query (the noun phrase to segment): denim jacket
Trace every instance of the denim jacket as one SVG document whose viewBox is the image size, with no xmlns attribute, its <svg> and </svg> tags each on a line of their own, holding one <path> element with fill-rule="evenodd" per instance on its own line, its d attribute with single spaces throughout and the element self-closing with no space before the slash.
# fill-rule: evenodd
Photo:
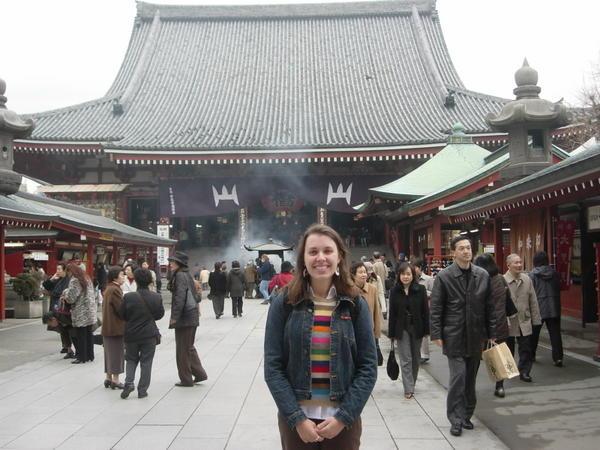
<svg viewBox="0 0 600 450">
<path fill-rule="evenodd" d="M 310 352 L 314 305 L 311 299 L 306 299 L 293 306 L 288 316 L 284 304 L 287 300 L 287 294 L 283 293 L 272 300 L 268 315 L 265 333 L 264 350 L 264 362 L 265 380 L 280 412 L 292 429 L 307 418 L 299 405 L 298 401 L 311 399 L 311 371 Z M 366 301 L 360 297 L 355 300 L 356 305 L 352 315 L 351 311 L 353 299 L 339 295 L 331 323 L 331 353 L 330 370 L 331 376 L 330 399 L 340 405 L 334 417 L 349 427 L 359 417 L 374 387 L 377 376 L 377 357 L 371 315 Z"/>
</svg>

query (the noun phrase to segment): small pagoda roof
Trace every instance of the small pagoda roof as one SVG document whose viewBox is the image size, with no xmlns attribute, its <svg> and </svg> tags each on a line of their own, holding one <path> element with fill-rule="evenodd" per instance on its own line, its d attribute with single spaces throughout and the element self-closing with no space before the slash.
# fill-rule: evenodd
<svg viewBox="0 0 600 450">
<path fill-rule="evenodd" d="M 482 167 L 486 157 L 490 155 L 489 151 L 473 143 L 470 137 L 465 134 L 463 125 L 459 123 L 453 127 L 453 133 L 448 140 L 448 144 L 432 158 L 403 177 L 384 185 L 370 189 L 371 194 L 376 197 L 405 200 L 413 200 L 434 192 L 450 183 L 463 175 L 471 174 Z"/>
<path fill-rule="evenodd" d="M 247 251 L 256 251 L 264 253 L 274 252 L 273 253 L 285 251 L 292 251 L 294 247 L 293 245 L 287 245 L 271 242 L 266 243 L 253 246 L 243 245 Z"/>
<path fill-rule="evenodd" d="M 489 210 L 502 205 L 522 203 L 533 206 L 543 193 L 557 189 L 562 193 L 593 188 L 600 188 L 600 143 L 577 154 L 526 177 L 487 193 L 441 209 L 444 214 L 450 216 L 460 216 L 469 214 L 476 215 L 483 210 Z M 582 184 L 577 181 L 587 179 Z M 546 201 L 545 194 L 542 199 Z"/>
<path fill-rule="evenodd" d="M 441 188 L 426 195 L 407 204 L 408 210 L 415 209 L 441 199 L 468 186 L 474 185 L 478 182 L 498 172 L 509 163 L 509 153 L 508 144 L 487 157 L 484 165 L 477 170 L 455 180 Z M 552 155 L 562 160 L 569 157 L 568 153 L 558 147 L 553 145 L 551 150 Z"/>
<path fill-rule="evenodd" d="M 127 153 L 169 155 L 175 152 L 256 151 L 283 149 L 302 150 L 327 149 L 388 148 L 445 142 L 448 124 L 460 120 L 472 133 L 486 133 L 490 129 L 483 119 L 485 113 L 497 113 L 508 100 L 471 91 L 465 88 L 452 63 L 433 0 L 396 0 L 392 1 L 293 5 L 211 6 L 157 5 L 139 1 L 129 47 L 115 80 L 105 96 L 85 103 L 32 115 L 37 125 L 31 139 L 35 141 L 69 143 L 92 143 L 82 151 L 95 151 L 94 142 L 116 158 Z"/>
</svg>

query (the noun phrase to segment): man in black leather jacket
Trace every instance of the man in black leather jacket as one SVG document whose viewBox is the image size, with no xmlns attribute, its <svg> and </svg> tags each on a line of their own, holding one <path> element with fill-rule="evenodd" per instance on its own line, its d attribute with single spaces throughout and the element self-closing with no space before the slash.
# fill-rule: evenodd
<svg viewBox="0 0 600 450">
<path fill-rule="evenodd" d="M 462 429 L 472 429 L 473 425 L 470 419 L 474 412 L 476 404 L 475 384 L 483 346 L 486 340 L 495 340 L 495 325 L 494 306 L 491 299 L 489 274 L 483 269 L 471 264 L 472 252 L 470 239 L 460 235 L 451 240 L 454 254 L 454 263 L 440 272 L 435 278 L 431 299 L 431 341 L 443 347 L 443 353 L 447 356 L 450 373 L 447 401 L 447 416 L 451 424 L 451 434 L 458 436 L 462 434 Z"/>
</svg>

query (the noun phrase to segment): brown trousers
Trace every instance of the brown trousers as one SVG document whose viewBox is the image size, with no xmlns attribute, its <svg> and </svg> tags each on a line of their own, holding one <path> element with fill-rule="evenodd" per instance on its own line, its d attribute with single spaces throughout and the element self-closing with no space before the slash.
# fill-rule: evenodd
<svg viewBox="0 0 600 450">
<path fill-rule="evenodd" d="M 176 361 L 178 370 L 178 374 L 181 382 L 188 385 L 194 383 L 194 378 L 201 379 L 206 379 L 207 375 L 201 363 L 196 349 L 194 345 L 195 340 L 196 326 L 191 327 L 175 328 L 176 354 Z"/>
<path fill-rule="evenodd" d="M 291 429 L 282 415 L 278 413 L 278 423 L 281 439 L 282 450 L 358 450 L 360 447 L 360 439 L 362 432 L 362 425 L 360 417 L 348 428 L 344 428 L 334 439 L 325 439 L 321 442 L 315 443 L 304 443 L 299 436 L 295 429 Z M 318 425 L 323 420 L 312 420 Z"/>
</svg>

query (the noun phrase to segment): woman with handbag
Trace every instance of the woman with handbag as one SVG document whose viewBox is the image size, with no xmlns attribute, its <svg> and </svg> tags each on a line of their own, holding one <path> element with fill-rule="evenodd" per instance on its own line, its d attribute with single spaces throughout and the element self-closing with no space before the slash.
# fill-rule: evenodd
<svg viewBox="0 0 600 450">
<path fill-rule="evenodd" d="M 179 387 L 193 387 L 197 383 L 207 379 L 207 375 L 202 365 L 194 344 L 196 332 L 199 322 L 199 304 L 200 298 L 193 279 L 188 269 L 188 256 L 182 252 L 176 252 L 174 256 L 168 258 L 172 275 L 167 288 L 172 293 L 171 312 L 169 327 L 175 329 L 176 353 L 176 362 L 180 381 L 174 384 Z"/>
<path fill-rule="evenodd" d="M 148 397 L 147 391 L 150 384 L 152 365 L 156 346 L 160 341 L 160 333 L 155 321 L 161 319 L 164 315 L 164 309 L 161 295 L 148 289 L 153 280 L 150 270 L 139 268 L 133 272 L 138 291 L 125 293 L 121 309 L 121 317 L 126 321 L 124 334 L 125 350 L 126 372 L 125 384 L 120 397 L 125 400 L 135 388 L 134 382 L 136 370 L 139 362 L 140 368 L 140 376 L 138 384 L 138 398 Z"/>
<path fill-rule="evenodd" d="M 406 261 L 399 265 L 398 282 L 393 288 L 390 294 L 388 332 L 388 337 L 396 342 L 400 363 L 405 399 L 413 398 L 420 362 L 420 349 L 423 336 L 429 335 L 429 311 L 426 291 L 425 287 L 418 283 L 414 267 Z"/>
<path fill-rule="evenodd" d="M 75 331 L 75 360 L 71 364 L 79 364 L 94 360 L 93 339 L 93 332 L 92 327 L 97 323 L 97 308 L 92 280 L 87 275 L 80 266 L 74 263 L 70 263 L 67 267 L 67 274 L 70 278 L 68 286 L 62 293 L 61 298 L 63 301 L 71 305 L 71 317 L 72 325 Z"/>
<path fill-rule="evenodd" d="M 367 304 L 353 283 L 347 268 L 345 244 L 336 231 L 326 225 L 313 225 L 303 234 L 298 247 L 298 256 L 294 278 L 283 290 L 281 294 L 273 298 L 269 309 L 264 340 L 264 360 L 265 380 L 278 408 L 278 421 L 282 446 L 284 450 L 305 449 L 337 449 L 354 450 L 359 448 L 362 428 L 360 415 L 374 387 L 377 375 L 376 351 L 371 314 Z"/>
<path fill-rule="evenodd" d="M 373 326 L 373 330 L 376 342 L 378 367 L 383 364 L 383 357 L 379 345 L 379 340 L 381 336 L 381 325 L 383 318 L 379 301 L 377 289 L 373 284 L 366 282 L 369 276 L 366 268 L 364 262 L 357 262 L 352 265 L 350 271 L 353 281 L 360 291 L 361 296 L 367 301 L 372 318 Z"/>
<path fill-rule="evenodd" d="M 64 301 L 61 309 L 61 296 L 64 290 L 68 287 L 70 279 L 67 275 L 65 262 L 58 262 L 55 273 L 53 276 L 42 282 L 42 286 L 50 293 L 50 311 L 58 315 L 62 315 L 63 320 L 69 318 L 60 322 L 70 322 L 70 307 L 64 308 Z M 64 359 L 70 359 L 76 357 L 72 349 L 72 326 L 67 326 L 61 326 L 59 333 L 61 338 L 62 348 L 60 353 L 65 353 Z"/>
<path fill-rule="evenodd" d="M 493 257 L 488 254 L 483 254 L 478 256 L 474 259 L 473 264 L 486 270 L 490 277 L 490 288 L 491 296 L 494 306 L 494 311 L 496 318 L 496 343 L 499 344 L 506 341 L 509 336 L 519 335 L 518 329 L 517 309 L 512 299 L 508 285 L 503 275 L 499 273 L 499 269 Z M 494 395 L 501 398 L 505 397 L 504 380 L 496 382 Z"/>
<path fill-rule="evenodd" d="M 123 299 L 123 292 L 121 288 L 125 278 L 124 272 L 122 268 L 117 266 L 109 268 L 102 307 L 102 327 L 101 334 L 103 337 L 104 357 L 104 361 L 106 377 L 104 383 L 104 388 L 123 389 L 124 385 L 119 380 L 119 374 L 124 373 L 124 344 L 125 322 L 121 315 L 121 310 Z"/>
</svg>

